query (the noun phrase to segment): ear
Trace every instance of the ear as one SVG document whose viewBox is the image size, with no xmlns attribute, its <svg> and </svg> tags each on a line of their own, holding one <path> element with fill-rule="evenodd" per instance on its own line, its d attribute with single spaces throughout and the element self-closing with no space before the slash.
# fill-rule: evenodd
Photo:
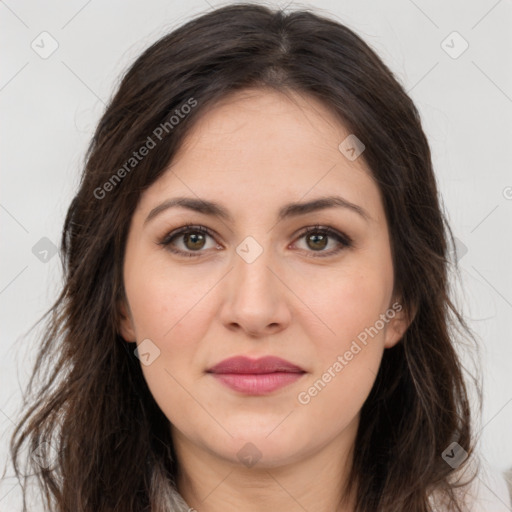
<svg viewBox="0 0 512 512">
<path fill-rule="evenodd" d="M 118 303 L 119 318 L 118 323 L 118 329 L 121 336 L 128 342 L 135 342 L 136 338 L 134 324 L 132 316 L 128 306 L 125 300 L 120 300 Z"/>
<path fill-rule="evenodd" d="M 388 309 L 385 314 L 389 320 L 386 327 L 384 346 L 386 348 L 390 348 L 396 345 L 402 338 L 412 322 L 412 321 L 416 315 L 417 309 L 415 305 L 411 311 L 407 311 L 400 300 L 395 300 Z"/>
</svg>

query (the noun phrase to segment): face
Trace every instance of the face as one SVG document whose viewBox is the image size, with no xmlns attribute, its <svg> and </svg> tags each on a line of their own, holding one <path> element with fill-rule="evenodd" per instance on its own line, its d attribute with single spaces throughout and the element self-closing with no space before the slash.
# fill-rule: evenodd
<svg viewBox="0 0 512 512">
<path fill-rule="evenodd" d="M 398 342 L 407 327 L 398 297 L 392 296 L 394 279 L 388 227 L 379 191 L 361 157 L 351 161 L 338 147 L 349 134 L 324 105 L 307 96 L 288 96 L 264 90 L 245 90 L 223 100 L 201 118 L 164 174 L 144 192 L 131 220 L 124 262 L 124 281 L 127 300 L 121 307 L 123 318 L 120 330 L 126 342 L 137 341 L 143 374 L 156 401 L 172 425 L 173 440 L 228 461 L 240 463 L 245 454 L 259 459 L 259 464 L 270 467 L 297 461 L 326 447 L 353 441 L 359 419 L 359 412 L 373 385 L 384 350 Z M 209 372 L 215 365 L 237 355 L 253 360 L 268 356 L 278 357 L 295 366 L 259 367 L 260 374 L 236 364 L 218 373 Z M 202 212 L 191 203 L 172 206 L 169 201 L 179 197 L 200 202 Z M 326 207 L 313 202 L 325 197 L 337 197 L 339 203 Z M 311 204 L 310 208 L 286 207 L 292 203 Z M 213 201 L 224 214 L 204 205 Z"/>
</svg>

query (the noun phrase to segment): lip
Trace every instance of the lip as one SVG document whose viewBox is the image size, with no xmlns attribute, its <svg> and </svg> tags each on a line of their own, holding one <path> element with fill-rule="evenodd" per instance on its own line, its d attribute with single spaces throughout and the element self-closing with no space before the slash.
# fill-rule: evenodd
<svg viewBox="0 0 512 512">
<path fill-rule="evenodd" d="M 252 359 L 244 356 L 236 356 L 222 361 L 206 371 L 223 384 L 232 389 L 241 393 L 251 395 L 263 395 L 279 389 L 296 381 L 306 373 L 304 369 L 290 362 L 280 358 L 272 356 L 268 356 L 256 359 Z"/>
</svg>

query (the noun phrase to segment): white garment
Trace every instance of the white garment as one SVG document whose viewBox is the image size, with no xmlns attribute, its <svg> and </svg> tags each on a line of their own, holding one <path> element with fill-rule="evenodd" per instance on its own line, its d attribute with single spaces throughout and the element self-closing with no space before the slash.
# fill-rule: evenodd
<svg viewBox="0 0 512 512">
<path fill-rule="evenodd" d="M 468 501 L 468 512 L 512 512 L 512 502 L 506 482 L 502 473 L 492 469 L 482 461 L 482 466 L 481 471 L 473 482 L 473 489 L 472 496 Z M 170 505 L 169 510 L 173 512 L 195 512 L 195 510 L 189 507 L 178 492 L 174 490 L 173 501 Z M 443 512 L 443 508 L 435 508 L 434 512 Z"/>
</svg>

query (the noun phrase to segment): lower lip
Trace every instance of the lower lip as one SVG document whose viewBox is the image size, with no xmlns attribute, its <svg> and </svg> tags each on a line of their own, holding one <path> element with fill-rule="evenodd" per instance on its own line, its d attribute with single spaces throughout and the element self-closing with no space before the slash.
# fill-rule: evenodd
<svg viewBox="0 0 512 512">
<path fill-rule="evenodd" d="M 281 388 L 296 381 L 301 378 L 304 373 L 288 372 L 275 372 L 266 374 L 218 374 L 212 373 L 213 376 L 226 386 L 234 390 L 245 394 L 254 395 L 261 395 L 266 394 Z"/>
</svg>

